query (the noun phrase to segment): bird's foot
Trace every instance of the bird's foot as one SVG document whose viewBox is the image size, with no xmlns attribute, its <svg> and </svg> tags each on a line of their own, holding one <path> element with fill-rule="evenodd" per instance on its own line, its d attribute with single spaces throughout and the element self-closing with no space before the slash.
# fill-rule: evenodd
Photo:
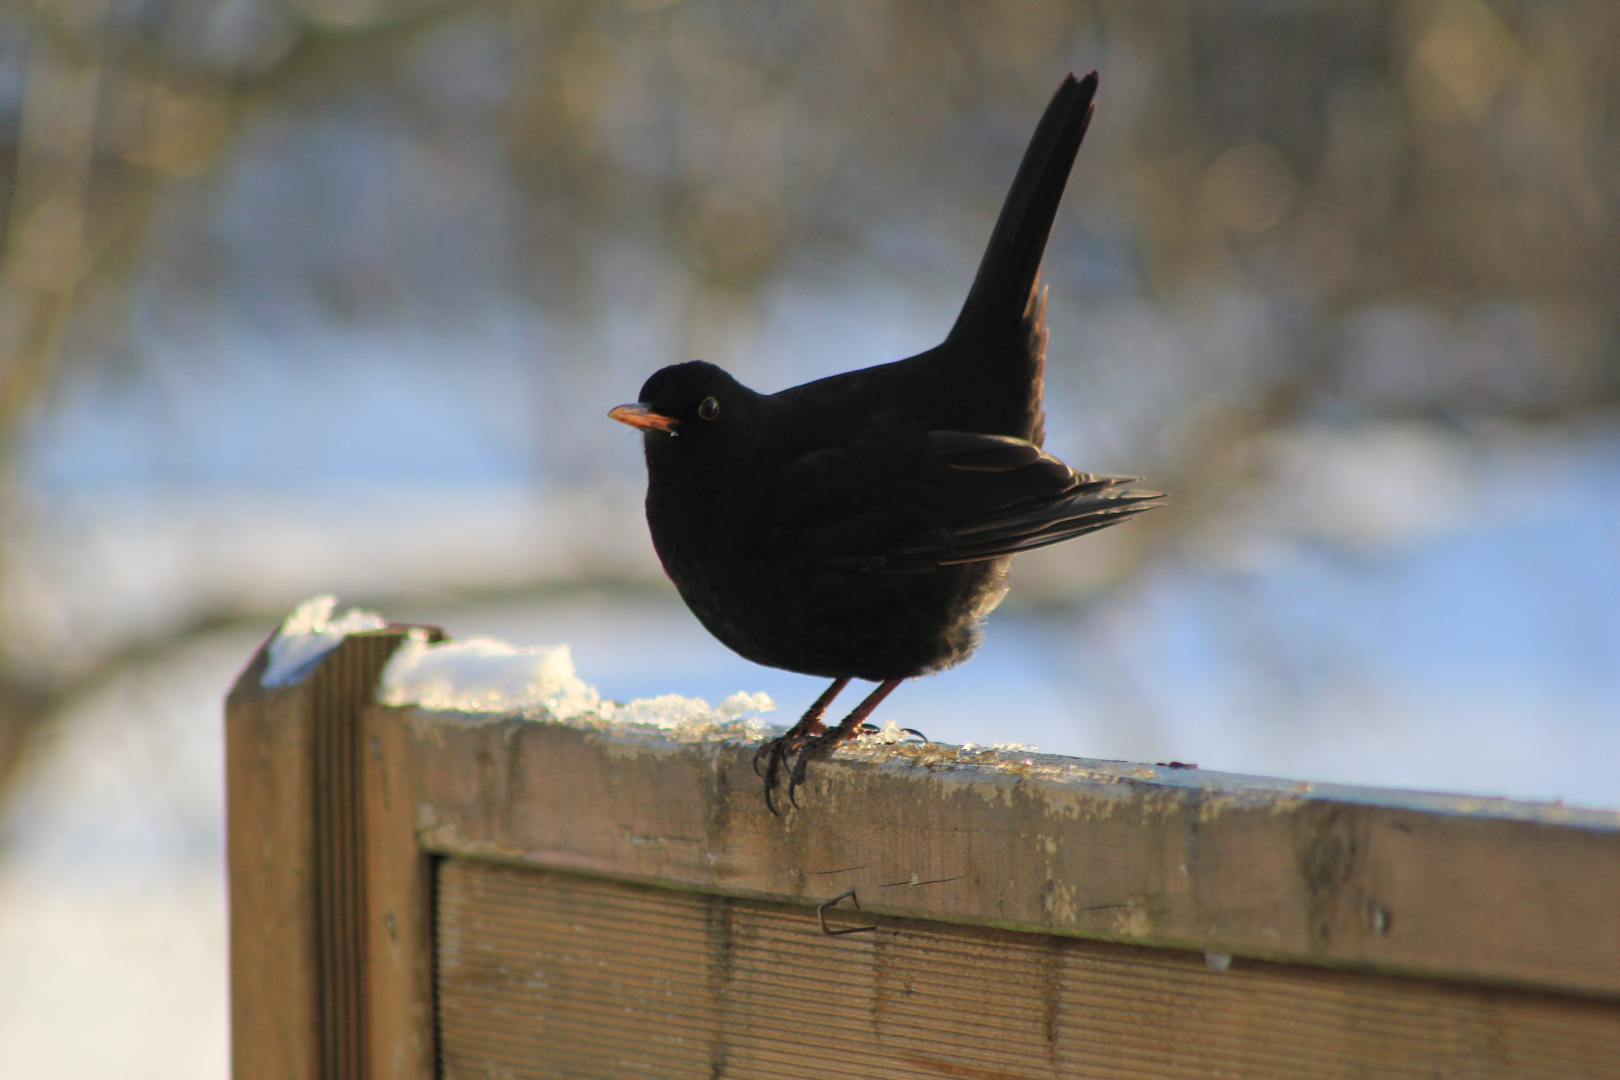
<svg viewBox="0 0 1620 1080">
<path fill-rule="evenodd" d="M 788 774 L 788 794 L 790 803 L 797 809 L 796 790 L 803 783 L 806 763 L 811 757 L 820 756 L 839 744 L 861 733 L 870 714 L 903 679 L 897 678 L 885 680 L 852 712 L 831 730 L 821 721 L 829 704 L 849 681 L 849 677 L 840 677 L 811 707 L 795 726 L 781 736 L 762 745 L 756 752 L 754 763 L 756 773 L 764 778 L 766 805 L 775 816 L 781 814 L 774 801 L 777 782 L 786 762 Z M 909 729 L 903 729 L 921 738 L 921 734 Z"/>
<path fill-rule="evenodd" d="M 764 746 L 756 754 L 756 773 L 760 755 L 768 750 L 773 754 L 766 770 L 766 786 L 767 804 L 771 805 L 776 777 L 784 761 L 792 760 L 788 772 L 788 797 L 793 806 L 798 809 L 795 792 L 805 779 L 807 762 L 812 758 L 822 756 L 841 743 L 881 733 L 883 728 L 864 722 L 857 727 L 828 729 L 790 739 L 792 732 Z M 900 732 L 921 743 L 931 742 L 924 734 L 914 728 L 898 728 Z"/>
<path fill-rule="evenodd" d="M 763 777 L 765 803 L 773 815 L 780 816 L 782 812 L 775 803 L 775 794 L 785 763 L 802 754 L 803 748 L 809 741 L 819 738 L 826 734 L 826 728 L 818 723 L 814 729 L 797 726 L 780 736 L 763 743 L 756 751 L 753 764 L 756 775 Z M 796 784 L 790 782 L 788 792 L 790 800 L 796 809 L 797 803 L 793 793 Z"/>
<path fill-rule="evenodd" d="M 827 730 L 800 740 L 793 752 L 791 766 L 788 771 L 788 797 L 793 806 L 797 809 L 796 791 L 805 781 L 807 762 L 813 758 L 823 756 L 839 744 L 857 737 L 862 732 L 858 727 L 845 728 L 841 727 Z"/>
</svg>

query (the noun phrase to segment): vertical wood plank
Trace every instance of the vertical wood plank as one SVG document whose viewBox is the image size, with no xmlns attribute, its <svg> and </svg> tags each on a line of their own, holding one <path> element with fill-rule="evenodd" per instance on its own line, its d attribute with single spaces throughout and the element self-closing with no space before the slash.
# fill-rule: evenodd
<svg viewBox="0 0 1620 1080">
<path fill-rule="evenodd" d="M 322 1075 L 318 1008 L 319 958 L 316 932 L 314 805 L 314 726 L 305 685 L 269 690 L 259 686 L 267 657 L 262 649 L 226 699 L 226 793 L 232 1070 L 234 1080 L 317 1080 Z"/>
<path fill-rule="evenodd" d="M 235 1080 L 348 1080 L 369 1075 L 367 839 L 363 812 L 361 711 L 371 702 L 382 667 L 404 636 L 404 627 L 348 637 L 296 685 L 267 689 L 259 685 L 267 658 L 262 649 L 227 698 L 227 846 L 230 899 L 232 1058 Z"/>
<path fill-rule="evenodd" d="M 380 671 L 404 635 L 398 630 L 351 636 L 332 652 L 309 680 L 315 737 L 315 827 L 317 940 L 320 962 L 318 994 L 323 1080 L 370 1077 L 369 1049 L 368 907 L 366 838 L 363 810 L 361 763 L 363 759 L 361 713 L 374 697 Z"/>
<path fill-rule="evenodd" d="M 369 1012 L 370 1075 L 381 1080 L 433 1080 L 437 1072 L 434 1030 L 432 872 L 431 859 L 417 845 L 414 824 L 415 803 L 404 762 L 409 749 L 407 731 L 390 712 L 374 707 L 363 711 L 362 807 L 365 821 L 367 984 Z"/>
</svg>

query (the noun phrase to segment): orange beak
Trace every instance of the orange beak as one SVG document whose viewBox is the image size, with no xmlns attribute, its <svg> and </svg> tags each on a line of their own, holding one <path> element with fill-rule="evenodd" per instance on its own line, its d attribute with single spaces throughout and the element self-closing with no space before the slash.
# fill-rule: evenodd
<svg viewBox="0 0 1620 1080">
<path fill-rule="evenodd" d="M 608 414 L 609 418 L 634 427 L 650 431 L 654 430 L 673 433 L 679 422 L 674 418 L 663 415 L 642 404 L 627 404 L 612 409 Z"/>
</svg>

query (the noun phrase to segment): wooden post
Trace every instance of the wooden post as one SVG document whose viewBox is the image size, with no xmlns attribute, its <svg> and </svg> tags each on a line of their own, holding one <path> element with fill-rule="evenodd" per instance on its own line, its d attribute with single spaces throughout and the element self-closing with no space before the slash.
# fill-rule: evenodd
<svg viewBox="0 0 1620 1080">
<path fill-rule="evenodd" d="M 227 852 L 229 876 L 232 1058 L 235 1080 L 338 1080 L 374 1076 L 431 1076 L 431 1025 L 423 1004 L 408 995 L 425 993 L 400 973 L 431 966 L 424 913 L 400 899 L 425 878 L 410 823 L 395 816 L 380 766 L 380 744 L 360 726 L 383 666 L 406 633 L 402 627 L 348 637 L 297 684 L 273 689 L 261 686 L 267 651 L 262 649 L 229 694 L 226 709 Z M 420 956 L 405 958 L 396 943 L 401 927 Z M 411 1025 L 400 1024 L 388 1009 L 405 1009 Z M 402 1043 L 398 1031 L 407 1025 L 412 1033 Z"/>
</svg>

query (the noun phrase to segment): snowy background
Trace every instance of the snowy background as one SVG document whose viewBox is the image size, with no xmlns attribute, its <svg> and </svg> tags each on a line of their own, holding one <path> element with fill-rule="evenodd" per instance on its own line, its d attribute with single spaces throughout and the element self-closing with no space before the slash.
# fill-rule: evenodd
<svg viewBox="0 0 1620 1080">
<path fill-rule="evenodd" d="M 1033 743 L 1050 752 L 1620 808 L 1620 412 L 1620 14 L 1603 2 L 1234 3 L 1214 12 L 1125 4 L 757 4 L 631 0 L 546 5 L 369 0 L 80 0 L 0 16 L 0 140 L 6 255 L 0 298 L 0 916 L 0 1077 L 223 1077 L 226 1067 L 219 705 L 234 676 L 287 610 L 316 592 L 465 635 L 571 646 L 580 675 L 611 699 L 767 691 L 790 721 L 821 684 L 740 661 L 706 636 L 664 583 L 645 535 L 638 439 L 604 417 L 660 365 L 701 356 L 764 391 L 931 347 L 951 322 L 1034 120 L 1065 70 L 1101 70 L 1100 104 L 1050 247 L 1049 448 L 1080 468 L 1145 476 L 1172 504 L 1126 527 L 1018 560 L 1014 590 L 970 665 L 902 687 L 879 715 L 946 741 Z"/>
</svg>

